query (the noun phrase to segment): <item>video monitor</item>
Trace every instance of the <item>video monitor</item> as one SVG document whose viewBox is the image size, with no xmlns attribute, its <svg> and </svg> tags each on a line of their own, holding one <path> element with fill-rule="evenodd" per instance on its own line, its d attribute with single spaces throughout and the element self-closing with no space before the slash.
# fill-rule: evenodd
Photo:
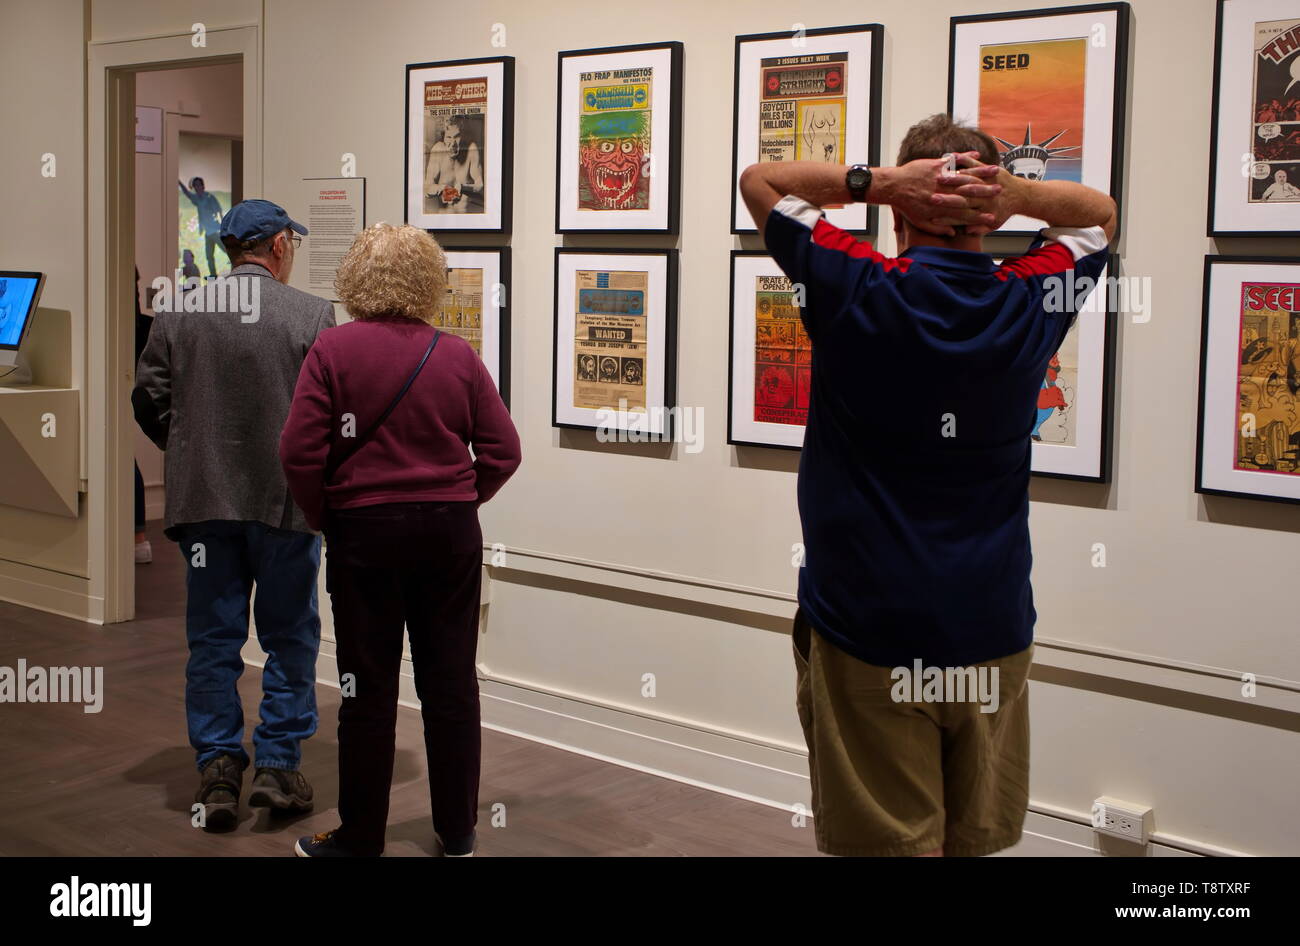
<svg viewBox="0 0 1300 946">
<path fill-rule="evenodd" d="M 0 270 L 0 352 L 17 352 L 31 324 L 43 287 L 45 277 L 43 273 Z"/>
</svg>

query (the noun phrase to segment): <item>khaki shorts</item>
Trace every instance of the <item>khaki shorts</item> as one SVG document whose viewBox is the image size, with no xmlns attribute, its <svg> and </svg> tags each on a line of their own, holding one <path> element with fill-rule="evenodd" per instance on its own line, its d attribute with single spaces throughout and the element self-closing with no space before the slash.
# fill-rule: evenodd
<svg viewBox="0 0 1300 946">
<path fill-rule="evenodd" d="M 914 856 L 942 847 L 946 856 L 982 856 L 1018 843 L 1027 809 L 1029 764 L 1028 676 L 1033 649 L 971 667 L 997 668 L 998 708 L 985 714 L 979 701 L 926 701 L 919 699 L 895 702 L 893 669 L 868 664 L 838 649 L 810 627 L 800 610 L 792 632 L 797 673 L 797 709 L 808 747 L 817 848 L 827 854 L 869 856 Z M 984 677 L 992 695 L 993 677 Z"/>
</svg>

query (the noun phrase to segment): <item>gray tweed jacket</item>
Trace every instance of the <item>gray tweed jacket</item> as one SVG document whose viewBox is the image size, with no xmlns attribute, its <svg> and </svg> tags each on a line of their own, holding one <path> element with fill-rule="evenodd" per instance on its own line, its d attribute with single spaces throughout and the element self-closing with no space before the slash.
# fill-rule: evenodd
<svg viewBox="0 0 1300 946">
<path fill-rule="evenodd" d="M 165 451 L 165 533 L 178 539 L 180 525 L 211 520 L 257 521 L 276 528 L 311 533 L 301 510 L 292 502 L 278 457 L 279 442 L 302 363 L 320 331 L 335 325 L 333 305 L 328 301 L 284 285 L 257 263 L 232 268 L 229 283 L 190 290 L 188 303 L 176 303 L 172 308 L 200 310 L 158 312 L 147 344 L 139 360 L 132 400 L 137 421 L 153 442 Z"/>
</svg>

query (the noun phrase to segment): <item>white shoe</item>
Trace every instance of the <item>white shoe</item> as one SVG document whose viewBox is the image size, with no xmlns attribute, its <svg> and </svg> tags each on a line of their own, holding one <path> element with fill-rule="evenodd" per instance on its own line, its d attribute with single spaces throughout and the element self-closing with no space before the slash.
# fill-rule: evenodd
<svg viewBox="0 0 1300 946">
<path fill-rule="evenodd" d="M 135 545 L 135 564 L 147 564 L 153 562 L 152 548 L 151 543 L 147 539 Z"/>
</svg>

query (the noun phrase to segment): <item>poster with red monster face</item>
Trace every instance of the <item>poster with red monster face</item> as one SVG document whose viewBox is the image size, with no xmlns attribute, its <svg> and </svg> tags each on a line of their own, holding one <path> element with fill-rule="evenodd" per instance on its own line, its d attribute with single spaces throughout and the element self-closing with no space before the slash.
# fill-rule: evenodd
<svg viewBox="0 0 1300 946">
<path fill-rule="evenodd" d="M 650 208 L 651 111 L 653 67 L 580 73 L 579 166 L 577 204 L 580 209 L 597 211 L 645 210 Z"/>
<path fill-rule="evenodd" d="M 670 42 L 560 52 L 559 56 L 557 136 L 556 231 L 562 233 L 677 233 L 679 217 L 682 43 Z"/>
</svg>

